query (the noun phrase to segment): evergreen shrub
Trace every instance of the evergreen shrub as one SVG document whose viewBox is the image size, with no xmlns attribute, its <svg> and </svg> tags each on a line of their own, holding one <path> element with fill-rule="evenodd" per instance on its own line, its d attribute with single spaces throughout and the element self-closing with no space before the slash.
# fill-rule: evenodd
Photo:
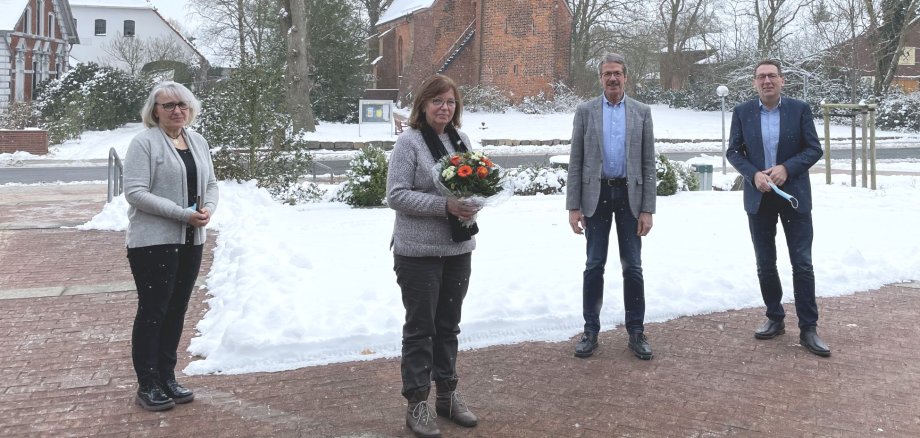
<svg viewBox="0 0 920 438">
<path fill-rule="evenodd" d="M 360 151 L 349 163 L 349 168 L 346 172 L 346 180 L 337 194 L 336 199 L 356 207 L 383 206 L 386 197 L 387 159 L 383 149 L 371 146 Z"/>
<path fill-rule="evenodd" d="M 110 130 L 131 122 L 140 121 L 139 112 L 149 93 L 149 85 L 121 70 L 111 67 L 90 63 L 78 65 L 58 79 L 43 82 L 36 89 L 34 103 L 45 127 L 49 132 L 49 140 L 51 144 L 56 144 L 68 139 L 77 138 L 84 130 Z"/>
</svg>

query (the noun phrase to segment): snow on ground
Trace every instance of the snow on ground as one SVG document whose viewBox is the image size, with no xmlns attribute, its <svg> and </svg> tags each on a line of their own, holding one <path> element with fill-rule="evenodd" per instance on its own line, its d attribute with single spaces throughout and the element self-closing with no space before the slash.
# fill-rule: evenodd
<svg viewBox="0 0 920 438">
<path fill-rule="evenodd" d="M 220 231 L 211 270 L 207 275 L 208 309 L 188 350 L 198 357 L 183 371 L 188 374 L 276 371 L 335 362 L 399 356 L 404 312 L 392 268 L 392 257 L 388 247 L 394 215 L 388 208 L 353 209 L 335 202 L 294 206 L 278 204 L 253 184 L 220 183 L 221 203 L 211 224 Z M 584 238 L 573 234 L 568 226 L 563 196 L 516 197 L 481 211 L 470 291 L 466 300 L 460 340 L 463 349 L 528 341 L 562 341 L 581 331 L 581 275 L 584 265 Z M 741 192 L 684 192 L 659 199 L 653 230 L 643 243 L 648 322 L 733 309 L 762 306 Z M 814 257 L 818 296 L 834 296 L 872 289 L 888 283 L 920 278 L 920 254 L 916 250 L 916 224 L 920 222 L 920 176 L 879 176 L 879 191 L 847 187 L 847 175 L 834 175 L 834 185 L 823 185 L 823 178 L 813 177 L 815 234 Z M 620 329 L 623 322 L 622 280 L 615 262 L 608 269 L 605 306 L 601 315 L 603 330 Z M 83 229 L 123 229 L 124 201 L 113 203 Z M 788 303 L 791 299 L 791 273 L 781 231 L 778 236 L 780 269 Z M 847 314 L 824 315 L 825 319 L 847 319 Z M 648 332 L 654 345 L 654 328 Z"/>
<path fill-rule="evenodd" d="M 278 204 L 253 184 L 220 183 L 221 201 L 211 226 L 219 231 L 212 267 L 206 278 L 208 309 L 188 350 L 196 357 L 183 372 L 189 374 L 275 371 L 334 362 L 398 356 L 404 312 L 388 246 L 393 224 L 393 212 L 386 208 L 355 209 L 332 202 L 294 206 Z M 581 279 L 584 266 L 584 238 L 573 234 L 568 227 L 563 195 L 515 197 L 481 212 L 469 294 L 466 300 L 460 340 L 463 349 L 536 340 L 561 341 L 581 331 Z M 740 191 L 683 192 L 659 199 L 652 232 L 643 242 L 648 322 L 731 309 L 762 306 L 749 234 Z M 815 238 L 813 254 L 819 296 L 833 296 L 868 290 L 888 283 L 920 279 L 920 252 L 915 251 L 920 220 L 920 161 L 879 161 L 879 170 L 906 175 L 878 175 L 878 191 L 848 187 L 849 175 L 837 174 L 829 186 L 820 175 L 813 175 Z M 472 138 L 565 139 L 571 128 L 571 114 L 535 115 L 510 114 L 467 114 L 465 129 Z M 656 136 L 680 136 L 690 140 L 720 138 L 720 115 L 655 107 Z M 81 140 L 60 146 L 52 158 L 87 160 L 107 157 L 108 147 L 125 147 L 139 126 L 103 133 L 86 133 Z M 620 329 L 623 321 L 622 280 L 614 256 L 608 270 L 605 303 L 601 317 L 604 330 Z M 125 198 L 119 197 L 80 229 L 124 230 L 127 224 Z M 356 133 L 357 125 L 322 124 L 315 136 L 325 140 L 358 140 L 378 135 L 389 139 L 386 125 Z M 713 186 L 728 187 L 737 175 L 730 167 L 723 176 L 718 143 L 713 154 L 694 158 L 691 163 L 714 165 Z M 778 237 L 779 265 L 788 303 L 791 299 L 791 273 L 781 231 Z M 825 314 L 821 317 L 859 324 L 844 314 Z M 849 160 L 832 160 L 832 169 L 849 170 Z M 673 144 L 660 142 L 659 151 Z M 648 332 L 654 345 L 654 329 Z"/>
</svg>

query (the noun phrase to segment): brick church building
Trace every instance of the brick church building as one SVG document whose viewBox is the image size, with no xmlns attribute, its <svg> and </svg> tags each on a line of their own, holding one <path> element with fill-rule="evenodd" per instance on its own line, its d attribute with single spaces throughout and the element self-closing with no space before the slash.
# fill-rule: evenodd
<svg viewBox="0 0 920 438">
<path fill-rule="evenodd" d="M 446 74 L 460 85 L 480 85 L 497 87 L 516 104 L 525 96 L 534 96 L 542 92 L 552 97 L 552 83 L 570 80 L 570 59 L 572 12 L 564 0 L 394 0 L 390 7 L 382 14 L 377 24 L 380 57 L 373 60 L 376 88 L 398 89 L 401 102 L 409 103 L 413 89 L 429 76 L 436 73 Z"/>
</svg>

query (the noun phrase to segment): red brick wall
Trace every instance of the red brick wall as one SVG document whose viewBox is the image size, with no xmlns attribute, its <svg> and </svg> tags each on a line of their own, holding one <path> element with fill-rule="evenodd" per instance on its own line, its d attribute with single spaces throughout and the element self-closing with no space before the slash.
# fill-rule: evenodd
<svg viewBox="0 0 920 438">
<path fill-rule="evenodd" d="M 443 58 L 475 18 L 476 33 L 474 37 L 444 73 L 460 85 L 491 85 L 502 89 L 517 103 L 525 96 L 535 95 L 542 91 L 552 97 L 552 82 L 569 80 L 570 36 L 572 18 L 563 0 L 438 0 L 431 7 L 378 27 L 378 31 L 393 30 L 380 39 L 380 52 L 384 57 L 377 66 L 378 88 L 399 88 L 401 98 L 438 70 Z M 401 37 L 403 42 L 402 57 L 398 57 L 398 42 Z M 399 62 L 404 66 L 402 78 L 398 78 Z"/>
<path fill-rule="evenodd" d="M 44 130 L 0 130 L 0 153 L 12 153 L 18 151 L 22 151 L 37 155 L 43 155 L 48 153 L 49 142 L 48 137 L 48 132 Z"/>
<path fill-rule="evenodd" d="M 525 96 L 533 96 L 542 91 L 552 97 L 552 82 L 569 80 L 569 65 L 571 16 L 561 0 L 547 1 L 541 0 L 486 1 L 483 6 L 483 44 L 481 81 L 485 85 L 492 85 L 508 92 L 516 104 Z"/>
</svg>

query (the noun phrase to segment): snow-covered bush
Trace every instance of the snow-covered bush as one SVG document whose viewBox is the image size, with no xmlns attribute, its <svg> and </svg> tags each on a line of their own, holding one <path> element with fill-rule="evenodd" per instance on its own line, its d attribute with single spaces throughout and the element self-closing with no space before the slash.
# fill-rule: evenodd
<svg viewBox="0 0 920 438">
<path fill-rule="evenodd" d="M 58 79 L 44 82 L 37 87 L 34 100 L 35 108 L 41 116 L 44 127 L 49 130 L 50 143 L 55 144 L 65 140 L 78 137 L 84 130 L 109 130 L 140 119 L 140 109 L 149 94 L 150 85 L 116 68 L 89 63 L 78 65 Z"/>
<path fill-rule="evenodd" d="M 478 85 L 476 86 L 460 86 L 459 90 L 463 98 L 464 111 L 475 112 L 484 112 L 499 113 L 504 111 L 511 106 L 511 102 L 509 98 L 502 93 L 497 87 L 491 86 Z"/>
<path fill-rule="evenodd" d="M 315 203 L 322 202 L 328 191 L 322 188 L 314 182 L 306 182 L 294 186 L 283 195 L 283 202 L 287 204 L 294 205 L 308 203 Z"/>
<path fill-rule="evenodd" d="M 892 89 L 878 105 L 876 118 L 877 128 L 900 130 L 920 131 L 920 93 L 916 92 L 906 94 L 896 89 Z"/>
<path fill-rule="evenodd" d="M 674 161 L 670 161 L 664 154 L 658 154 L 656 159 L 657 173 L 657 196 L 669 196 L 681 191 L 691 191 L 699 189 L 699 180 L 694 170 L 682 162 Z"/>
<path fill-rule="evenodd" d="M 554 93 L 554 99 L 549 99 L 542 90 L 538 95 L 524 97 L 521 103 L 515 107 L 520 111 L 527 114 L 541 114 L 561 112 L 574 112 L 577 106 L 584 100 L 579 96 L 570 88 L 562 82 L 557 82 L 553 84 Z"/>
<path fill-rule="evenodd" d="M 349 162 L 349 169 L 345 172 L 346 179 L 337 195 L 337 199 L 350 205 L 358 207 L 379 206 L 384 204 L 386 194 L 387 162 L 386 156 L 383 150 L 372 146 L 362 150 Z"/>
<path fill-rule="evenodd" d="M 567 171 L 563 169 L 537 166 L 528 166 L 509 169 L 504 170 L 504 176 L 512 182 L 514 189 L 514 195 L 532 196 L 539 193 L 546 195 L 562 193 L 565 186 L 567 175 Z"/>
<path fill-rule="evenodd" d="M 38 127 L 38 114 L 34 111 L 30 102 L 16 101 L 11 104 L 6 112 L 0 114 L 0 129 L 23 129 L 29 127 Z"/>
</svg>

